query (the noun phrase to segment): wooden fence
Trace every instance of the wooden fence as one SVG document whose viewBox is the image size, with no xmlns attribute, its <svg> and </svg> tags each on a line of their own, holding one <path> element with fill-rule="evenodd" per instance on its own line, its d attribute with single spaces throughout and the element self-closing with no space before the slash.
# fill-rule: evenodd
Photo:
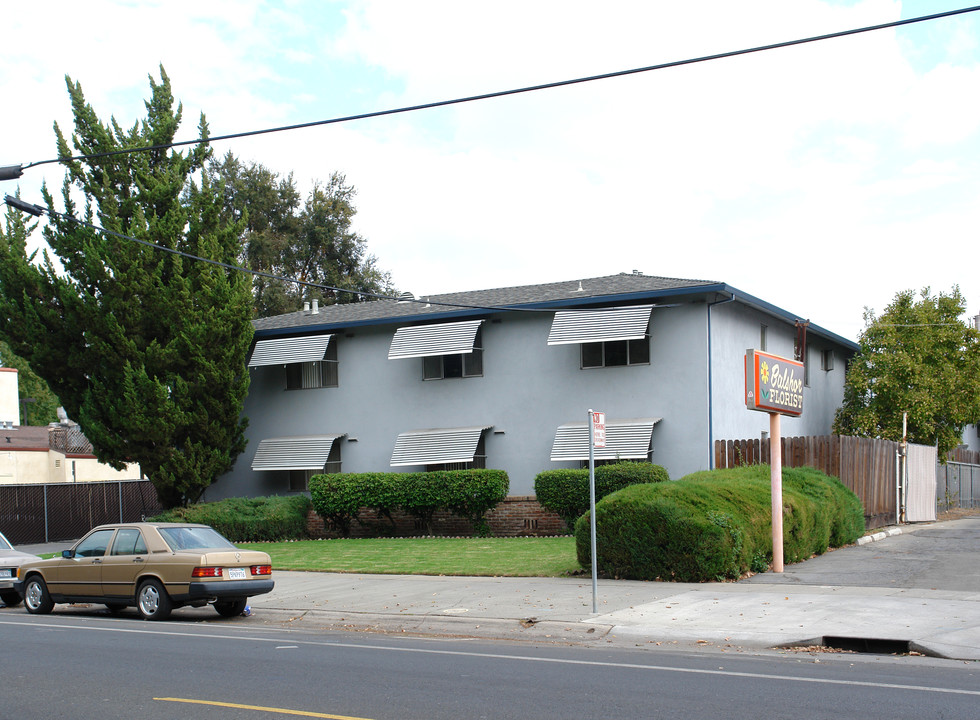
<svg viewBox="0 0 980 720">
<path fill-rule="evenodd" d="M 895 522 L 896 513 L 896 454 L 899 444 L 892 441 L 833 435 L 782 438 L 781 447 L 782 466 L 787 467 L 809 466 L 836 477 L 859 497 L 864 507 L 867 527 L 872 528 Z M 719 440 L 715 442 L 715 468 L 726 468 L 758 463 L 769 464 L 771 459 L 769 440 L 749 439 L 745 440 Z"/>
</svg>

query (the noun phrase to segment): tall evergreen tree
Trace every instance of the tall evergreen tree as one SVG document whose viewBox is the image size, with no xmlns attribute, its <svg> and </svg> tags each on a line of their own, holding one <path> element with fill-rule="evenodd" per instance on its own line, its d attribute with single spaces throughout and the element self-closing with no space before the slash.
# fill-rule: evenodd
<svg viewBox="0 0 980 720">
<path fill-rule="evenodd" d="M 75 195 L 82 193 L 82 221 L 163 247 L 225 263 L 237 261 L 241 227 L 222 218 L 222 198 L 202 169 L 209 156 L 207 124 L 202 114 L 199 126 L 201 141 L 185 154 L 168 148 L 75 160 L 59 127 L 55 125 L 59 155 L 68 170 L 61 192 L 65 213 L 53 214 L 43 234 L 58 263 L 45 253 L 42 265 L 26 255 L 24 237 L 9 233 L 0 244 L 0 332 L 59 396 L 69 416 L 80 424 L 100 460 L 118 468 L 135 461 L 154 484 L 163 504 L 171 506 L 195 501 L 244 448 L 242 408 L 249 383 L 245 360 L 252 336 L 250 282 L 246 275 L 151 247 L 81 225 Z M 125 131 L 114 119 L 104 126 L 84 97 L 80 84 L 66 78 L 76 126 L 71 141 L 78 155 L 89 155 L 172 143 L 181 120 L 182 106 L 175 108 L 169 79 L 161 66 L 161 82 L 151 79 L 146 118 Z M 49 209 L 55 206 L 47 187 L 41 192 Z"/>
<path fill-rule="evenodd" d="M 903 414 L 907 413 L 907 429 L 909 442 L 937 446 L 941 457 L 961 443 L 964 426 L 980 421 L 980 334 L 960 319 L 967 308 L 958 286 L 948 294 L 931 295 L 927 287 L 918 301 L 911 290 L 899 292 L 881 316 L 877 317 L 869 310 L 864 311 L 866 327 L 859 339 L 861 349 L 849 365 L 846 377 L 844 401 L 836 416 L 834 432 L 897 441 L 902 439 Z"/>
<path fill-rule="evenodd" d="M 368 254 L 365 239 L 352 229 L 356 209 L 353 202 L 355 191 L 341 174 L 333 173 L 326 183 L 316 182 L 303 202 L 292 174 L 283 178 L 260 164 L 244 163 L 229 152 L 219 161 L 209 163 L 208 172 L 213 185 L 222 185 L 224 192 L 224 217 L 244 221 L 242 263 L 250 269 L 315 284 L 375 294 L 394 294 L 390 274 L 379 270 L 375 256 Z M 255 312 L 259 318 L 299 310 L 304 300 L 316 299 L 322 304 L 358 302 L 365 298 L 355 293 L 324 291 L 277 279 L 257 276 L 253 280 Z"/>
</svg>

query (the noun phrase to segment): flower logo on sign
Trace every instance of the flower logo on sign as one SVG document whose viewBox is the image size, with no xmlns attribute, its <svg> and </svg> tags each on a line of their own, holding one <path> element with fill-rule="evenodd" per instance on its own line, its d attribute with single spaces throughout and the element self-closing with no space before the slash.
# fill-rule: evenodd
<svg viewBox="0 0 980 720">
<path fill-rule="evenodd" d="M 763 361 L 760 365 L 760 378 L 762 383 L 768 383 L 769 379 L 769 368 L 767 362 Z"/>
</svg>

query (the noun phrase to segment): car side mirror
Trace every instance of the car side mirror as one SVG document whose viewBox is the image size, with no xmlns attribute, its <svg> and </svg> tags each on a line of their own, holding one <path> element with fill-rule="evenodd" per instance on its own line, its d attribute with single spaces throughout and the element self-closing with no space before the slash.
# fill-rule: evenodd
<svg viewBox="0 0 980 720">
<path fill-rule="evenodd" d="M 69 549 L 62 551 L 62 557 L 68 559 L 72 558 L 73 556 L 73 551 Z"/>
</svg>

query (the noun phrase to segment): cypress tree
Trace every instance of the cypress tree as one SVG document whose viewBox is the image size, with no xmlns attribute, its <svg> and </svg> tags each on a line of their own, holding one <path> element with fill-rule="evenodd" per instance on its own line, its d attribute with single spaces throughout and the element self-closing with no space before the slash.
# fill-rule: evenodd
<svg viewBox="0 0 980 720">
<path fill-rule="evenodd" d="M 119 469 L 127 462 L 138 462 L 167 507 L 195 502 L 217 477 L 227 471 L 244 447 L 242 408 L 249 383 L 245 360 L 252 338 L 250 279 L 246 274 L 167 252 L 76 223 L 73 218 L 165 248 L 225 263 L 234 263 L 240 252 L 241 225 L 222 220 L 221 193 L 201 170 L 209 156 L 207 124 L 202 114 L 199 125 L 201 141 L 185 153 L 167 148 L 75 160 L 61 129 L 55 124 L 59 156 L 68 170 L 61 193 L 65 217 L 53 214 L 42 234 L 58 262 L 46 253 L 42 264 L 26 254 L 23 232 L 0 239 L 0 333 L 59 396 L 70 418 L 78 421 L 100 460 Z M 182 106 L 175 107 L 169 79 L 161 66 L 161 82 L 151 81 L 146 117 L 125 131 L 113 118 L 104 125 L 83 96 L 81 85 L 66 77 L 74 118 L 74 155 L 90 155 L 140 147 L 162 146 L 173 142 L 181 120 Z M 47 186 L 41 192 L 49 209 L 55 205 Z"/>
</svg>

